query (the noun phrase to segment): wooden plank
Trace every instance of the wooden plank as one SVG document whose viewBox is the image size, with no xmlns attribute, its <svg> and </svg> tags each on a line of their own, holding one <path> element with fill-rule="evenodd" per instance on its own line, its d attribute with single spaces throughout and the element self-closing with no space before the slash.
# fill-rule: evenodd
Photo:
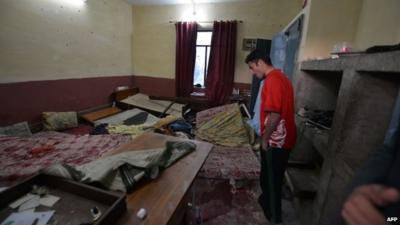
<svg viewBox="0 0 400 225">
<path fill-rule="evenodd" d="M 163 171 L 158 178 L 138 187 L 133 193 L 127 195 L 127 212 L 122 218 L 118 220 L 118 225 L 138 224 L 155 225 L 164 225 L 170 223 L 174 213 L 179 211 L 178 207 L 187 205 L 182 202 L 185 195 L 213 146 L 211 143 L 190 140 L 197 145 L 196 150 L 183 158 L 170 167 Z M 184 139 L 148 132 L 138 137 L 132 142 L 122 146 L 110 154 L 115 154 L 126 151 L 131 151 L 163 147 L 167 141 L 186 141 Z M 143 221 L 137 218 L 136 214 L 140 208 L 146 208 L 148 215 Z"/>
<path fill-rule="evenodd" d="M 139 88 L 132 88 L 124 90 L 116 91 L 112 94 L 112 97 L 114 101 L 120 101 L 128 97 L 136 94 L 139 93 Z"/>
<path fill-rule="evenodd" d="M 91 123 L 95 123 L 93 122 L 102 118 L 110 116 L 118 113 L 122 110 L 116 107 L 109 107 L 101 110 L 99 110 L 94 112 L 88 113 L 81 115 L 82 118 Z"/>
</svg>

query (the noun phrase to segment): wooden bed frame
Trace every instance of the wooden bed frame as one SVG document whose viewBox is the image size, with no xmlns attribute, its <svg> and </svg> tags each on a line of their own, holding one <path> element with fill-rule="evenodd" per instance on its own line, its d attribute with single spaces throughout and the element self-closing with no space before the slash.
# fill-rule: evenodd
<svg viewBox="0 0 400 225">
<path fill-rule="evenodd" d="M 118 102 L 128 97 L 136 94 L 139 93 L 139 88 L 135 87 L 134 88 L 124 89 L 126 90 L 115 91 L 112 95 L 112 97 L 113 101 Z"/>
<path fill-rule="evenodd" d="M 182 111 L 186 111 L 186 109 L 191 108 L 193 111 L 198 112 L 209 108 L 209 106 L 206 99 L 178 97 L 168 97 L 154 96 L 150 96 L 148 97 L 152 100 L 160 100 L 169 101 L 186 105 Z M 133 88 L 127 89 L 125 90 L 117 91 L 113 93 L 112 98 L 116 105 L 118 107 L 125 110 L 136 108 L 137 108 L 141 109 L 143 108 L 133 106 L 120 101 L 128 97 L 136 94 L 139 93 L 139 88 Z M 157 116 L 161 116 L 163 114 L 158 112 L 152 111 L 150 111 L 153 114 Z M 148 109 L 144 109 L 143 110 L 149 111 Z"/>
</svg>

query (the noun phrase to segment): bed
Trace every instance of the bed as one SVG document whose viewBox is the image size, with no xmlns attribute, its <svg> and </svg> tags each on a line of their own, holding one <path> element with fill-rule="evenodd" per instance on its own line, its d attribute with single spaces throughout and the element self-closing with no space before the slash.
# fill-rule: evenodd
<svg viewBox="0 0 400 225">
<path fill-rule="evenodd" d="M 208 141 L 215 144 L 199 173 L 199 177 L 212 179 L 257 180 L 259 177 L 260 169 L 258 159 L 250 146 L 247 130 L 241 118 L 238 104 L 232 104 L 211 108 L 196 114 L 197 133 L 196 139 L 199 140 Z M 212 129 L 203 129 L 203 126 L 206 126 L 215 122 L 216 126 L 207 126 Z M 199 135 L 199 131 L 203 131 L 200 133 L 214 133 L 207 138 L 207 135 Z M 222 121 L 215 121 L 222 113 L 224 117 Z M 229 143 L 228 138 L 223 138 L 222 136 L 232 137 L 232 143 Z M 219 137 L 219 134 L 224 135 Z"/>
<path fill-rule="evenodd" d="M 49 131 L 47 132 L 40 132 L 30 137 L 25 138 L 9 136 L 0 136 L 0 160 L 1 164 L 0 175 L 0 186 L 7 185 L 29 176 L 42 169 L 56 163 L 66 163 L 74 165 L 78 165 L 86 163 L 96 159 L 108 152 L 131 140 L 130 135 L 75 135 Z"/>
<path fill-rule="evenodd" d="M 94 121 L 94 126 L 97 126 L 101 124 L 111 124 L 115 125 L 119 124 L 132 125 L 137 125 L 146 123 L 147 124 L 152 124 L 156 123 L 159 119 L 159 118 L 147 112 L 140 109 L 134 108 L 136 109 L 132 109 L 120 112 L 116 114 Z M 137 122 L 133 121 L 128 121 L 137 116 L 144 113 L 146 114 L 145 118 L 143 118 L 143 121 L 139 121 L 140 119 L 137 120 Z"/>
<path fill-rule="evenodd" d="M 126 109 L 137 108 L 145 110 L 150 112 L 157 116 L 162 116 L 166 114 L 177 116 L 182 116 L 182 111 L 185 104 L 180 104 L 173 101 L 163 100 L 155 100 L 146 94 L 140 93 L 138 88 L 129 88 L 131 89 L 122 90 L 114 92 L 113 95 L 114 100 L 119 108 Z"/>
<path fill-rule="evenodd" d="M 195 112 L 198 112 L 205 109 L 209 108 L 206 98 L 196 98 L 174 97 L 170 97 L 150 96 L 139 92 L 139 88 L 133 88 L 124 90 L 113 92 L 113 98 L 116 104 L 119 108 L 124 109 L 139 108 L 150 112 L 157 116 L 162 117 L 166 114 L 168 114 L 180 117 L 184 115 L 182 114 L 189 109 Z"/>
</svg>

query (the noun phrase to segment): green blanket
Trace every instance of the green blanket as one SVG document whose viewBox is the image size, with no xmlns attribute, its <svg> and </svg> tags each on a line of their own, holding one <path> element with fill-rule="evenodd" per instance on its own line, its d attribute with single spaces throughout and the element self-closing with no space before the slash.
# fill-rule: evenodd
<svg viewBox="0 0 400 225">
<path fill-rule="evenodd" d="M 123 153 L 105 157 L 99 159 L 79 166 L 74 166 L 63 164 L 54 165 L 46 169 L 44 172 L 48 174 L 62 177 L 94 185 L 113 190 L 120 190 L 128 192 L 132 190 L 136 183 L 143 178 L 149 178 L 153 179 L 157 178 L 160 171 L 170 166 L 175 162 L 187 154 L 195 150 L 197 146 L 192 142 L 167 142 L 165 148 L 148 149 L 144 150 L 123 152 Z"/>
</svg>

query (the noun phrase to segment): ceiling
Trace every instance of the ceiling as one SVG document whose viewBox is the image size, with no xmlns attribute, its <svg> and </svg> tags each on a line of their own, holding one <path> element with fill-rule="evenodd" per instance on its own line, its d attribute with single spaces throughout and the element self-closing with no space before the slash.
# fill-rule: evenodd
<svg viewBox="0 0 400 225">
<path fill-rule="evenodd" d="M 130 4 L 137 5 L 162 5 L 181 4 L 191 4 L 192 2 L 192 0 L 127 0 Z M 235 2 L 239 1 L 244 2 L 244 1 L 248 2 L 253 0 L 194 0 L 195 3 L 209 3 L 228 2 Z"/>
</svg>

